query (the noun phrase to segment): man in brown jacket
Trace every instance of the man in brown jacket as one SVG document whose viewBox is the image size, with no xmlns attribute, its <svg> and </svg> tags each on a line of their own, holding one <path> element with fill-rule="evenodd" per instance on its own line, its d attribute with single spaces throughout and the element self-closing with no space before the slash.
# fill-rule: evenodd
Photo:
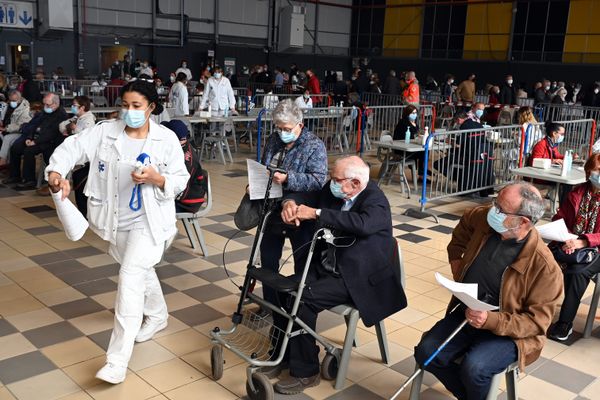
<svg viewBox="0 0 600 400">
<path fill-rule="evenodd" d="M 528 183 L 514 183 L 501 190 L 492 206 L 480 206 L 466 211 L 454 231 L 447 249 L 453 277 L 458 282 L 478 284 L 478 298 L 499 307 L 498 311 L 477 311 L 467 308 L 452 298 L 449 308 L 450 312 L 427 333 L 415 349 L 415 358 L 421 366 L 443 341 L 467 318 L 468 323 L 449 343 L 425 369 L 431 372 L 459 399 L 485 399 L 490 386 L 492 377 L 517 360 L 521 370 L 538 358 L 545 342 L 545 334 L 551 322 L 563 289 L 561 270 L 535 228 L 534 224 L 544 213 L 544 204 L 538 190 Z M 454 361 L 462 356 L 462 360 L 459 365 Z"/>
<path fill-rule="evenodd" d="M 475 84 L 475 80 L 476 76 L 472 72 L 467 79 L 461 82 L 457 88 L 455 93 L 458 101 L 467 102 L 473 102 L 475 99 L 476 88 Z"/>
</svg>

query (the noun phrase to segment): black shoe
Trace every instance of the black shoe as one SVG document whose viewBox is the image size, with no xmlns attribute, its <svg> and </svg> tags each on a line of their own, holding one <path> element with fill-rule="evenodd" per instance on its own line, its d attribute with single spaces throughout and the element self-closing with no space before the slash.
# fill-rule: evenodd
<svg viewBox="0 0 600 400">
<path fill-rule="evenodd" d="M 281 380 L 274 385 L 275 392 L 287 395 L 297 394 L 303 392 L 307 388 L 318 386 L 320 382 L 320 374 L 316 374 L 316 375 L 306 378 L 290 377 L 286 379 Z"/>
<path fill-rule="evenodd" d="M 28 181 L 26 182 L 20 183 L 15 186 L 16 190 L 22 190 L 20 191 L 28 190 L 32 190 L 36 189 L 37 183 L 38 182 L 32 181 Z"/>
<path fill-rule="evenodd" d="M 573 331 L 573 324 L 567 322 L 557 321 L 551 328 L 548 333 L 548 337 L 555 340 L 560 341 L 565 341 L 569 338 Z"/>
<path fill-rule="evenodd" d="M 6 185 L 9 185 L 18 184 L 22 182 L 22 179 L 20 178 L 10 177 L 8 178 L 3 180 L 2 183 Z"/>
</svg>

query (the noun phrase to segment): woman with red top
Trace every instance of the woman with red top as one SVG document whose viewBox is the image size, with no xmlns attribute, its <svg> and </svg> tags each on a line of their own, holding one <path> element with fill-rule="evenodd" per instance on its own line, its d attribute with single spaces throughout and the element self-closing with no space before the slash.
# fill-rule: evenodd
<svg viewBox="0 0 600 400">
<path fill-rule="evenodd" d="M 529 160 L 529 164 L 533 165 L 533 159 L 538 158 L 551 159 L 553 164 L 554 163 L 562 165 L 564 155 L 560 154 L 558 150 L 558 146 L 564 139 L 565 129 L 562 124 L 550 121 L 547 121 L 545 125 L 546 137 L 538 142 L 533 148 Z"/>
<path fill-rule="evenodd" d="M 575 187 L 561 204 L 559 210 L 552 220 L 564 219 L 566 225 L 570 232 L 579 237 L 559 244 L 566 254 L 571 254 L 578 249 L 592 247 L 598 248 L 600 244 L 600 154 L 593 154 L 585 163 L 584 168 L 588 181 Z M 566 264 L 563 270 L 565 295 L 558 321 L 549 331 L 548 336 L 553 339 L 562 341 L 567 340 L 571 333 L 574 320 L 582 297 L 592 277 L 600 271 L 600 257 L 596 257 L 591 263 L 571 264 Z"/>
</svg>

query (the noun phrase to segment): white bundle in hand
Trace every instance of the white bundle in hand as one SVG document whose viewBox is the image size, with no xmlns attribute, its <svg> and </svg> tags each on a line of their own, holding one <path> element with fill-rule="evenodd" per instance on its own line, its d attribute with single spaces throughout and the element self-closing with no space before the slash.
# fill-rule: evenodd
<svg viewBox="0 0 600 400">
<path fill-rule="evenodd" d="M 72 202 L 68 198 L 62 199 L 62 190 L 56 193 L 52 193 L 52 198 L 55 204 L 58 217 L 64 228 L 66 236 L 69 240 L 76 241 L 82 237 L 89 226 L 88 222 L 85 218 Z"/>
</svg>

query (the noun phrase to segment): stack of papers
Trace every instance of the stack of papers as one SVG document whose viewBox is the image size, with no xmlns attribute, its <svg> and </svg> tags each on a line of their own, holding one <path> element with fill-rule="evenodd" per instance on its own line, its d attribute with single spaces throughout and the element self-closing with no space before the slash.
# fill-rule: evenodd
<svg viewBox="0 0 600 400">
<path fill-rule="evenodd" d="M 446 278 L 436 271 L 435 275 L 437 282 L 448 290 L 457 298 L 469 308 L 476 311 L 492 311 L 498 309 L 499 307 L 484 302 L 477 299 L 478 289 L 478 285 L 475 283 L 461 283 L 455 282 Z"/>
<path fill-rule="evenodd" d="M 266 166 L 259 163 L 251 159 L 247 159 L 247 164 L 249 188 L 249 192 L 250 200 L 264 199 L 269 177 L 269 173 Z M 282 184 L 273 183 L 270 192 L 269 198 L 279 198 L 283 196 Z"/>
<path fill-rule="evenodd" d="M 570 233 L 569 232 L 563 219 L 560 219 L 544 225 L 537 226 L 538 233 L 539 232 L 543 239 L 554 241 L 563 242 L 569 240 L 579 238 L 575 235 Z"/>
</svg>

